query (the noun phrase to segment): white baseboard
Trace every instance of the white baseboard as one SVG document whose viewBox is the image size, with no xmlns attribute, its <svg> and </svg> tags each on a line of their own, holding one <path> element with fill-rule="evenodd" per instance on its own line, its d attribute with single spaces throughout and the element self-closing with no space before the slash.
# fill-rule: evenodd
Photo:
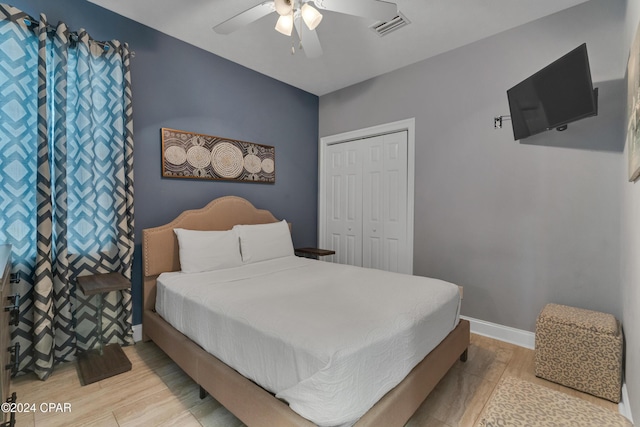
<svg viewBox="0 0 640 427">
<path fill-rule="evenodd" d="M 485 321 L 464 316 L 460 317 L 469 321 L 471 332 L 480 335 L 492 338 L 501 341 L 506 342 L 530 349 L 535 349 L 535 333 Z M 621 400 L 618 405 L 619 413 L 627 418 L 633 423 L 626 382 L 622 383 L 622 393 Z"/>
<path fill-rule="evenodd" d="M 472 318 L 465 316 L 460 316 L 461 318 L 469 321 L 470 323 L 471 332 L 480 335 L 485 336 L 513 344 L 530 349 L 535 349 L 535 333 L 518 329 L 494 323 Z"/>
<path fill-rule="evenodd" d="M 626 385 L 626 382 L 623 382 L 622 387 L 622 391 L 621 400 L 618 405 L 619 413 L 626 417 L 633 425 L 633 418 L 632 416 L 629 397 Z"/>
<path fill-rule="evenodd" d="M 134 342 L 137 342 L 142 341 L 142 324 L 132 325 L 133 334 L 133 338 Z"/>
</svg>

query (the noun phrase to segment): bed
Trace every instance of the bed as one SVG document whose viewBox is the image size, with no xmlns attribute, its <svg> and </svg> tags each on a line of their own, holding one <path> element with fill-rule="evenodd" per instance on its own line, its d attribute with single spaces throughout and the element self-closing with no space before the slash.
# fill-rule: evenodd
<svg viewBox="0 0 640 427">
<path fill-rule="evenodd" d="M 196 297 L 205 287 L 222 286 L 229 280 L 236 284 L 258 276 L 260 281 L 271 280 L 275 288 L 257 287 L 255 283 L 247 282 L 248 292 L 280 291 L 279 287 L 286 288 L 287 276 L 319 276 L 315 272 L 328 263 L 291 257 L 226 270 L 213 276 L 198 273 L 185 280 L 181 270 L 178 242 L 173 229 L 204 230 L 229 230 L 239 224 L 273 224 L 279 222 L 270 212 L 258 209 L 242 198 L 229 196 L 214 200 L 202 209 L 186 211 L 168 224 L 143 231 L 143 271 L 144 275 L 143 304 L 143 336 L 145 340 L 152 340 L 206 391 L 248 426 L 311 426 L 315 424 L 299 414 L 305 412 L 296 407 L 295 395 L 307 395 L 306 391 L 292 386 L 289 395 L 275 391 L 278 386 L 258 380 L 265 388 L 253 381 L 260 372 L 246 373 L 243 367 L 232 368 L 204 349 L 216 344 L 217 339 L 210 344 L 193 335 L 193 330 L 180 325 L 181 312 L 185 313 L 184 324 L 211 324 L 216 320 L 206 321 L 188 318 L 187 314 L 198 311 L 195 306 L 181 305 L 176 315 L 166 311 L 167 301 L 176 301 L 168 296 L 172 288 L 188 290 L 194 298 L 190 298 L 193 304 L 205 299 Z M 434 348 L 423 358 L 385 394 L 361 416 L 348 422 L 328 423 L 362 426 L 401 426 L 407 421 L 430 392 L 458 358 L 465 359 L 469 341 L 469 322 L 458 319 L 457 312 L 450 332 L 433 344 Z M 346 266 L 335 266 L 341 274 L 355 274 L 359 271 Z M 209 281 L 202 285 L 193 282 L 195 276 L 202 276 Z M 221 302 L 222 312 L 233 311 L 226 302 Z M 451 322 L 451 314 L 442 314 L 443 323 Z M 224 360 L 233 360 L 233 355 L 217 353 Z M 295 330 L 285 330 L 282 334 L 286 337 L 296 334 Z M 314 338 L 319 343 L 318 350 L 331 345 Z M 264 348 L 269 346 L 263 338 L 254 338 L 252 343 L 265 341 Z M 241 319 L 252 316 L 250 312 L 240 312 Z M 291 364 L 298 364 L 298 355 L 294 355 Z M 305 366 L 296 368 L 305 376 Z M 344 342 L 357 341 L 347 335 Z M 230 294 L 230 298 L 237 299 L 237 294 Z M 222 301 L 219 293 L 214 299 Z M 409 275 L 410 280 L 421 280 Z M 175 328 L 164 317 L 174 322 Z M 260 300 L 268 299 L 265 293 Z M 188 297 L 178 297 L 189 302 Z"/>
</svg>

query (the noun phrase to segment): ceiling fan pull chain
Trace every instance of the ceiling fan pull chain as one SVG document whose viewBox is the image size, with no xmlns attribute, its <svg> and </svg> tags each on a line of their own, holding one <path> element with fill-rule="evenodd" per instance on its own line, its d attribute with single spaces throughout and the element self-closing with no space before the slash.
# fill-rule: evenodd
<svg viewBox="0 0 640 427">
<path fill-rule="evenodd" d="M 303 50 L 302 37 L 303 30 L 302 25 L 303 24 L 302 19 L 302 15 L 299 11 L 298 17 L 299 23 L 299 50 Z M 301 10 L 301 7 L 303 2 L 301 1 L 300 0 L 299 7 L 300 7 L 299 10 Z"/>
<path fill-rule="evenodd" d="M 295 53 L 295 38 L 292 34 L 291 41 L 292 41 L 291 48 L 291 55 L 294 55 Z"/>
</svg>

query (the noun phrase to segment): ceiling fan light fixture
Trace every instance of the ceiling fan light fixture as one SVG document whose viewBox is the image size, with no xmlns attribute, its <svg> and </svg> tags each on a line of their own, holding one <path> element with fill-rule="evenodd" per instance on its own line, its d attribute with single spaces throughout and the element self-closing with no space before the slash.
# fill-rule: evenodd
<svg viewBox="0 0 640 427">
<path fill-rule="evenodd" d="M 293 11 L 293 4 L 292 0 L 274 0 L 274 3 L 276 11 L 280 16 L 285 16 L 291 14 Z"/>
<path fill-rule="evenodd" d="M 316 9 L 312 6 L 307 3 L 305 3 L 302 7 L 300 11 L 303 19 L 308 28 L 313 31 L 320 23 L 323 17 L 323 15 Z"/>
<path fill-rule="evenodd" d="M 282 34 L 287 36 L 291 36 L 294 23 L 293 20 L 293 14 L 291 13 L 287 15 L 281 15 L 278 20 L 276 24 L 275 29 Z"/>
</svg>

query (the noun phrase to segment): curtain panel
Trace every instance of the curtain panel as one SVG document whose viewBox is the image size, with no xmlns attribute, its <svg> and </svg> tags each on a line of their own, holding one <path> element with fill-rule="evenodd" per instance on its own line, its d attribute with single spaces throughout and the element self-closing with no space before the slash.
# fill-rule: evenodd
<svg viewBox="0 0 640 427">
<path fill-rule="evenodd" d="M 74 360 L 77 351 L 92 349 L 100 338 L 108 343 L 133 344 L 131 325 L 132 305 L 130 290 L 112 292 L 105 296 L 101 331 L 96 330 L 97 297 L 86 298 L 76 286 L 76 278 L 82 275 L 118 271 L 130 280 L 134 246 L 133 189 L 133 139 L 130 66 L 130 52 L 127 44 L 116 41 L 96 42 L 83 30 L 73 34 L 63 22 L 52 28 L 43 14 L 38 21 L 13 7 L 0 3 L 0 94 L 5 101 L 0 112 L 0 242 L 13 244 L 14 272 L 20 272 L 22 280 L 14 289 L 21 295 L 20 323 L 12 332 L 12 339 L 20 343 L 20 371 L 33 371 L 43 380 L 52 372 L 54 364 Z"/>
</svg>

